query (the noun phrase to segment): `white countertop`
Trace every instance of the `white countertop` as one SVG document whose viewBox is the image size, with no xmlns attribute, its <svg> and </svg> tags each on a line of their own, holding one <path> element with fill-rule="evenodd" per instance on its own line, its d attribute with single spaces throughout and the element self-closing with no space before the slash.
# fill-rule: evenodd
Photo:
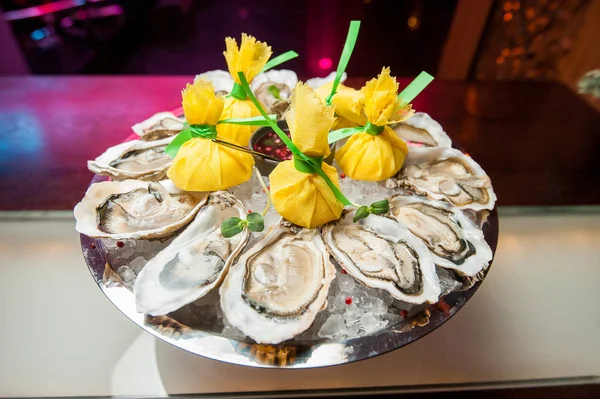
<svg viewBox="0 0 600 399">
<path fill-rule="evenodd" d="M 376 358 L 342 366 L 308 370 L 268 370 L 229 365 L 190 354 L 160 341 L 133 324 L 106 299 L 91 277 L 84 262 L 72 219 L 11 221 L 0 220 L 0 396 L 160 395 L 182 393 L 303 389 L 457 383 L 600 375 L 600 313 L 597 308 L 600 301 L 600 214 L 568 215 L 564 214 L 519 216 L 501 212 L 499 245 L 493 266 L 481 288 L 463 310 L 436 331 L 409 346 Z"/>
</svg>

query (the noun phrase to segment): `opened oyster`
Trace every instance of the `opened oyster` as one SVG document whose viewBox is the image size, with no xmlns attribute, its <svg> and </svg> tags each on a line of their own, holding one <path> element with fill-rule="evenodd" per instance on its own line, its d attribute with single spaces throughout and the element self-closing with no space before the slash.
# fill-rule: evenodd
<svg viewBox="0 0 600 399">
<path fill-rule="evenodd" d="M 386 181 L 387 188 L 401 187 L 411 189 L 420 194 L 425 194 L 432 199 L 446 200 L 458 208 L 478 210 L 486 209 L 491 210 L 495 207 L 496 196 L 493 190 L 490 179 L 482 168 L 471 158 L 452 148 L 416 148 L 409 151 L 399 175 Z"/>
<path fill-rule="evenodd" d="M 132 179 L 152 181 L 157 181 L 164 178 L 168 169 L 171 164 L 171 158 L 163 152 L 167 145 L 173 140 L 172 136 L 164 139 L 153 141 L 146 141 L 136 140 L 125 142 L 110 148 L 101 155 L 92 161 L 88 161 L 88 169 L 94 173 L 105 176 L 109 176 L 114 179 L 119 180 Z"/>
<path fill-rule="evenodd" d="M 132 130 L 139 136 L 141 140 L 150 141 L 161 139 L 176 135 L 184 129 L 183 121 L 171 112 L 161 112 L 156 114 L 144 121 L 132 126 Z"/>
<path fill-rule="evenodd" d="M 169 180 L 160 183 L 131 180 L 111 181 L 96 183 L 90 186 L 81 202 L 77 204 L 74 210 L 77 231 L 91 237 L 99 237 L 117 239 L 151 239 L 168 237 L 191 221 L 200 207 L 206 202 L 207 196 L 203 193 L 184 193 L 176 190 Z"/>
<path fill-rule="evenodd" d="M 345 212 L 340 220 L 326 225 L 322 231 L 328 249 L 344 270 L 367 287 L 384 289 L 395 298 L 409 303 L 420 304 L 427 302 L 436 303 L 441 291 L 433 259 L 427 247 L 407 229 L 395 220 L 382 216 L 372 215 L 355 223 L 351 222 L 355 212 Z"/>
<path fill-rule="evenodd" d="M 335 269 L 331 263 L 324 242 L 316 229 L 303 229 L 284 222 L 279 225 L 275 225 L 251 248 L 247 251 L 231 269 L 220 290 L 222 309 L 229 323 L 241 330 L 257 342 L 275 344 L 294 337 L 309 328 L 318 313 L 325 305 L 330 284 L 335 276 Z"/>
<path fill-rule="evenodd" d="M 280 120 L 289 105 L 292 90 L 298 81 L 296 73 L 290 70 L 270 70 L 256 76 L 253 80 L 251 86 L 252 90 L 260 102 L 266 109 L 269 114 L 277 114 Z"/>
<path fill-rule="evenodd" d="M 445 268 L 453 269 L 463 275 L 474 276 L 479 272 L 487 267 L 493 256 L 491 249 L 485 240 L 482 230 L 469 219 L 458 209 L 445 202 L 429 200 L 415 196 L 404 196 L 398 195 L 390 198 L 390 214 L 425 243 L 433 255 L 435 264 Z"/>
<path fill-rule="evenodd" d="M 336 76 L 336 71 L 332 72 L 327 76 L 323 78 L 319 78 L 317 77 L 306 80 L 306 84 L 310 87 L 315 90 L 322 86 L 326 84 L 334 81 Z M 344 72 L 340 81 L 342 83 L 347 79 L 347 75 L 346 72 Z"/>
<path fill-rule="evenodd" d="M 206 80 L 212 83 L 216 94 L 223 95 L 229 94 L 233 88 L 234 82 L 229 72 L 222 70 L 212 70 L 196 75 L 194 81 L 195 82 L 200 79 Z"/>
<path fill-rule="evenodd" d="M 392 126 L 399 136 L 406 141 L 409 147 L 452 147 L 452 141 L 443 129 L 441 125 L 426 113 L 420 112 L 416 112 L 412 117 L 405 121 L 396 124 Z"/>
<path fill-rule="evenodd" d="M 237 257 L 247 242 L 250 235 L 248 229 L 231 238 L 223 238 L 220 229 L 221 223 L 231 217 L 245 218 L 246 212 L 241 202 L 228 192 L 220 191 L 210 194 L 207 204 L 200 209 L 191 224 L 163 250 L 146 264 L 135 281 L 134 290 L 138 312 L 155 316 L 164 315 L 200 298 L 221 284 L 231 264 Z"/>
</svg>

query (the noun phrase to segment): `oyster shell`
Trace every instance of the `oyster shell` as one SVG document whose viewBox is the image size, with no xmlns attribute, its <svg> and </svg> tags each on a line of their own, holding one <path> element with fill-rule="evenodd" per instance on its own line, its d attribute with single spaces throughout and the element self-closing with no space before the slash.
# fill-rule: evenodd
<svg viewBox="0 0 600 399">
<path fill-rule="evenodd" d="M 492 252 L 484 237 L 482 230 L 469 219 L 458 209 L 445 202 L 428 200 L 417 196 L 407 196 L 395 195 L 390 200 L 390 214 L 416 236 L 422 240 L 432 253 L 435 264 L 445 268 L 453 269 L 462 275 L 473 276 L 487 267 L 493 256 Z"/>
<path fill-rule="evenodd" d="M 220 290 L 222 309 L 229 323 L 236 327 L 257 342 L 275 344 L 294 337 L 309 328 L 318 313 L 325 305 L 330 284 L 335 276 L 335 269 L 331 263 L 324 242 L 317 230 L 300 228 L 283 221 L 280 225 L 273 225 L 264 236 L 233 265 Z"/>
<path fill-rule="evenodd" d="M 206 202 L 207 197 L 206 193 L 185 193 L 171 189 L 171 182 L 146 182 L 138 180 L 125 180 L 123 181 L 109 181 L 96 183 L 90 186 L 81 202 L 77 204 L 74 210 L 77 231 L 90 237 L 97 237 L 117 239 L 151 239 L 168 237 L 192 220 L 200 207 Z"/>
<path fill-rule="evenodd" d="M 145 265 L 135 281 L 134 290 L 138 312 L 155 316 L 167 314 L 202 297 L 220 285 L 228 271 L 231 264 L 237 257 L 249 239 L 250 234 L 248 229 L 229 239 L 221 235 L 220 226 L 223 221 L 231 217 L 245 218 L 246 212 L 242 203 L 231 194 L 225 191 L 210 193 L 207 204 L 200 209 L 195 218 L 182 233 Z"/>
<path fill-rule="evenodd" d="M 485 172 L 475 161 L 458 150 L 451 148 L 415 148 L 410 151 L 399 174 L 385 183 L 389 187 L 402 187 L 411 189 L 420 194 L 426 194 L 430 199 L 446 200 L 456 207 L 463 209 L 472 209 L 477 211 L 484 209 L 492 210 L 495 206 L 496 196 L 493 190 L 490 179 Z"/>
<path fill-rule="evenodd" d="M 133 140 L 111 147 L 93 161 L 88 161 L 88 169 L 96 174 L 110 177 L 117 180 L 134 179 L 140 180 L 157 181 L 164 178 L 172 160 L 164 151 L 167 145 L 172 141 L 173 137 L 168 137 L 164 139 L 152 141 Z"/>
<path fill-rule="evenodd" d="M 414 147 L 452 147 L 452 141 L 443 129 L 441 125 L 426 113 L 422 112 L 417 112 L 412 117 L 405 121 L 395 124 L 392 127 L 401 138 L 406 141 L 409 148 Z"/>
<path fill-rule="evenodd" d="M 213 86 L 216 94 L 226 95 L 230 93 L 234 85 L 234 81 L 229 72 L 222 70 L 212 70 L 196 75 L 194 81 L 195 82 L 200 79 L 208 80 Z"/>
<path fill-rule="evenodd" d="M 323 235 L 328 249 L 343 269 L 365 286 L 385 290 L 395 298 L 412 304 L 437 303 L 441 290 L 433 259 L 427 247 L 405 227 L 393 219 L 376 215 L 372 215 L 356 223 L 352 222 L 354 211 L 344 213 L 339 221 L 330 223 L 323 228 Z"/>
<path fill-rule="evenodd" d="M 277 114 L 280 120 L 290 103 L 291 92 L 298 81 L 296 73 L 290 70 L 270 70 L 256 76 L 251 83 L 251 87 L 257 98 L 266 109 L 269 114 Z"/>
<path fill-rule="evenodd" d="M 132 126 L 132 130 L 139 136 L 141 140 L 148 141 L 156 140 L 175 135 L 181 132 L 184 128 L 183 121 L 171 112 L 159 112 L 146 120 Z"/>
<path fill-rule="evenodd" d="M 316 89 L 326 84 L 335 80 L 336 72 L 332 72 L 327 76 L 323 78 L 319 78 L 317 77 L 309 79 L 306 82 L 307 85 L 313 89 Z M 344 72 L 340 81 L 340 83 L 344 83 L 347 78 L 347 74 Z"/>
</svg>

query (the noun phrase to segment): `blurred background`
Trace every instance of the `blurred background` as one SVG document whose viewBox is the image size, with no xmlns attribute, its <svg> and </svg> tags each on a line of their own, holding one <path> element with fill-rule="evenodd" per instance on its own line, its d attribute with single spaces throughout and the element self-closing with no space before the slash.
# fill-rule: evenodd
<svg viewBox="0 0 600 399">
<path fill-rule="evenodd" d="M 243 31 L 271 44 L 275 54 L 292 49 L 302 55 L 285 66 L 297 71 L 301 77 L 324 76 L 335 69 L 350 19 L 360 19 L 363 23 L 359 40 L 348 69 L 349 75 L 371 77 L 378 73 L 381 65 L 389 65 L 396 76 L 414 76 L 423 69 L 442 79 L 477 80 L 559 80 L 576 91 L 578 81 L 585 72 L 600 66 L 600 46 L 594 45 L 594 40 L 600 37 L 600 0 L 318 0 L 296 1 L 246 0 L 0 0 L 3 15 L 0 35 L 2 54 L 0 73 L 71 74 L 193 74 L 212 69 L 226 69 L 223 55 L 225 35 L 239 38 Z"/>
</svg>

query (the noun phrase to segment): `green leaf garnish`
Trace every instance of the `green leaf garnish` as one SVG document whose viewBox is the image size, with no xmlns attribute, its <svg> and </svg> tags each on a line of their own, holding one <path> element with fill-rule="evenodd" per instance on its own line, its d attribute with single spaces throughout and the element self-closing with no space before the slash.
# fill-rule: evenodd
<svg viewBox="0 0 600 399">
<path fill-rule="evenodd" d="M 386 198 L 386 200 L 377 201 L 371 204 L 370 209 L 370 211 L 374 214 L 378 215 L 385 214 L 389 212 L 389 202 Z"/>
<path fill-rule="evenodd" d="M 267 89 L 268 92 L 275 98 L 279 100 L 281 99 L 280 96 L 280 91 L 278 87 L 274 85 L 270 85 Z"/>
<path fill-rule="evenodd" d="M 247 223 L 246 221 L 241 219 L 237 217 L 232 217 L 225 220 L 221 225 L 221 234 L 226 238 L 230 238 L 242 232 Z"/>
<path fill-rule="evenodd" d="M 358 208 L 353 219 L 353 222 L 356 222 L 369 216 L 370 212 L 369 208 L 366 206 L 362 206 Z"/>
<path fill-rule="evenodd" d="M 248 228 L 252 231 L 255 232 L 262 232 L 264 229 L 264 221 L 263 216 L 259 213 L 253 212 L 249 214 L 248 215 L 246 219 Z"/>
</svg>

